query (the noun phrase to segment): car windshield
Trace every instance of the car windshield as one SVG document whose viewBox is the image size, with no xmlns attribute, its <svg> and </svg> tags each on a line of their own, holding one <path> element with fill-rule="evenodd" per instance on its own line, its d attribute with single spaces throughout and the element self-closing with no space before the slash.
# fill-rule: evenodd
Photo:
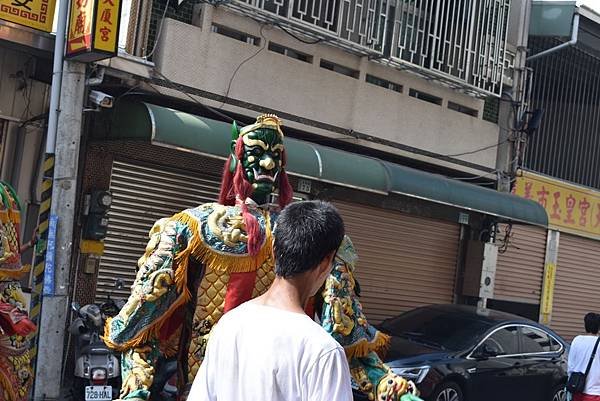
<svg viewBox="0 0 600 401">
<path fill-rule="evenodd" d="M 386 332 L 392 335 L 405 338 L 418 343 L 455 351 L 466 349 L 474 345 L 487 330 L 491 327 L 490 323 L 472 316 L 431 308 L 419 308 L 383 322 L 381 328 Z"/>
</svg>

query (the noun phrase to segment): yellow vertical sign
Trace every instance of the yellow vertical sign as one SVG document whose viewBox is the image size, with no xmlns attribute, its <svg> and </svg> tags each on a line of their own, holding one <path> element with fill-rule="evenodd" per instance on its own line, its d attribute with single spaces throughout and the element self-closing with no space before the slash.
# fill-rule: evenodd
<svg viewBox="0 0 600 401">
<path fill-rule="evenodd" d="M 556 264 L 552 263 L 546 263 L 544 274 L 543 286 L 541 302 L 541 306 L 542 324 L 548 324 L 550 320 L 550 316 L 552 312 L 554 290 L 556 273 Z"/>
<path fill-rule="evenodd" d="M 66 55 L 69 56 L 90 50 L 91 48 L 91 41 L 94 5 L 94 0 L 71 0 L 71 6 L 67 38 L 67 44 Z"/>
<path fill-rule="evenodd" d="M 115 53 L 117 48 L 118 43 L 120 0 L 97 0 L 98 2 L 95 19 L 94 49 L 111 53 Z"/>
<path fill-rule="evenodd" d="M 0 19 L 12 22 L 46 32 L 51 32 L 55 9 L 56 0 L 0 0 Z"/>
</svg>

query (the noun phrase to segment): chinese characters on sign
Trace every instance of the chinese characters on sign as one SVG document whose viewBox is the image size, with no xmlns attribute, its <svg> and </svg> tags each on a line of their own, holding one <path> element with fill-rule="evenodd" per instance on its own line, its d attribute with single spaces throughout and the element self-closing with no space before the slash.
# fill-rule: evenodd
<svg viewBox="0 0 600 401">
<path fill-rule="evenodd" d="M 52 32 L 52 26 L 54 15 L 56 0 L 0 0 L 0 19 L 5 20 L 36 29 L 48 32 Z"/>
<path fill-rule="evenodd" d="M 516 181 L 513 191 L 516 195 L 538 202 L 547 211 L 550 226 L 561 231 L 569 232 L 592 238 L 600 238 L 600 192 L 536 174 L 523 171 Z"/>
<path fill-rule="evenodd" d="M 114 52 L 117 46 L 118 37 L 117 33 L 118 31 L 119 10 L 120 0 L 98 0 L 97 16 L 94 40 L 94 48 L 108 52 Z"/>
<path fill-rule="evenodd" d="M 117 51 L 121 0 L 71 0 L 71 10 L 68 33 L 66 56 L 86 62 L 95 61 L 115 55 Z"/>
</svg>

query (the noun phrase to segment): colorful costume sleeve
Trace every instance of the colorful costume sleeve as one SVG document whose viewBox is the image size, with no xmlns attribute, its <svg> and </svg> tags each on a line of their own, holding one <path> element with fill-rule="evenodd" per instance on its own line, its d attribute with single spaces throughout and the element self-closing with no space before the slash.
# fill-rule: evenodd
<svg viewBox="0 0 600 401">
<path fill-rule="evenodd" d="M 326 282 L 323 292 L 323 306 L 321 316 L 322 325 L 345 349 L 350 367 L 353 384 L 369 396 L 369 400 L 379 400 L 391 401 L 403 399 L 403 401 L 418 400 L 416 387 L 412 383 L 393 373 L 381 360 L 378 354 L 386 350 L 389 342 L 389 337 L 368 324 L 360 303 L 355 292 L 354 268 L 358 258 L 355 250 L 349 238 L 345 237 L 335 257 L 331 273 Z"/>
<path fill-rule="evenodd" d="M 34 323 L 29 320 L 25 307 L 26 301 L 18 280 L 29 271 L 29 266 L 23 266 L 21 262 L 19 233 L 20 229 L 20 207 L 15 191 L 7 184 L 0 182 L 0 400 L 7 401 L 23 401 L 28 399 L 30 389 L 33 379 L 30 361 L 30 337 L 35 333 L 36 327 Z"/>
<path fill-rule="evenodd" d="M 104 340 L 111 348 L 123 352 L 122 363 L 123 384 L 121 394 L 121 399 L 132 400 L 145 400 L 149 398 L 157 358 L 161 354 L 172 355 L 178 351 L 168 345 L 173 343 L 172 338 L 177 335 L 177 327 L 181 325 L 177 311 L 190 300 L 191 296 L 187 284 L 187 268 L 190 257 L 189 243 L 192 233 L 186 224 L 175 219 L 161 219 L 155 224 L 150 233 L 150 239 L 144 255 L 138 262 L 139 269 L 129 299 L 118 315 L 106 323 Z"/>
</svg>

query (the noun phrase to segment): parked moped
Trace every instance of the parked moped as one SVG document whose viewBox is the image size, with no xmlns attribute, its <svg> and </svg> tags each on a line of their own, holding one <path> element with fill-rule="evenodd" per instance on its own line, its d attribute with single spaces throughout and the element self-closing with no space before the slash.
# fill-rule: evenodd
<svg viewBox="0 0 600 401">
<path fill-rule="evenodd" d="M 110 401 L 118 397 L 121 383 L 120 372 L 120 363 L 118 355 L 105 345 L 101 338 L 103 333 L 106 319 L 116 315 L 125 303 L 121 300 L 115 300 L 109 295 L 107 300 L 101 304 L 89 304 L 81 307 L 77 302 L 72 302 L 72 310 L 77 316 L 70 325 L 69 331 L 76 339 L 75 354 L 74 385 L 75 399 L 89 401 Z M 117 280 L 116 288 L 120 289 L 123 285 L 122 280 Z"/>
</svg>

